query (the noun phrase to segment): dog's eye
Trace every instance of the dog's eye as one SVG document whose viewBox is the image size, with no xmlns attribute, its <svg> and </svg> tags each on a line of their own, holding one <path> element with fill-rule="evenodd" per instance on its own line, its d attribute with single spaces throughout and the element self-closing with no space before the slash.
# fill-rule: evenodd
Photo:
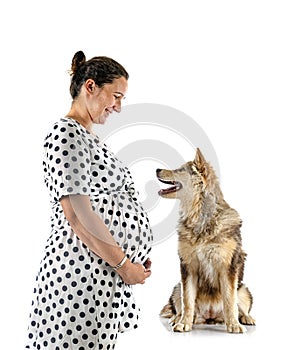
<svg viewBox="0 0 290 350">
<path fill-rule="evenodd" d="M 177 172 L 184 172 L 186 170 L 183 166 L 182 168 L 177 169 Z"/>
</svg>

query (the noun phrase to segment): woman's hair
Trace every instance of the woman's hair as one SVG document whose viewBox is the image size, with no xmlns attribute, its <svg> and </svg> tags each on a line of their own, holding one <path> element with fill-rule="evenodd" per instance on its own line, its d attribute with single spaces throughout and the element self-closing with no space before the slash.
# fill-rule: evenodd
<svg viewBox="0 0 290 350">
<path fill-rule="evenodd" d="M 95 84 L 99 87 L 101 87 L 105 84 L 110 84 L 116 79 L 123 77 L 125 77 L 128 81 L 129 75 L 122 65 L 112 59 L 108 57 L 102 56 L 94 57 L 86 62 L 85 54 L 81 51 L 77 51 L 72 59 L 71 72 L 72 79 L 71 77 L 70 94 L 74 100 L 79 94 L 82 86 L 86 80 L 90 79 L 94 80 Z"/>
</svg>

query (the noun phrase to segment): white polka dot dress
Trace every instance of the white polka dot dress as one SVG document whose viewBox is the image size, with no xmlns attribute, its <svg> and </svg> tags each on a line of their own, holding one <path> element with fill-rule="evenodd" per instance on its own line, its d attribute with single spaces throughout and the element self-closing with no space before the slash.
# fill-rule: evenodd
<svg viewBox="0 0 290 350">
<path fill-rule="evenodd" d="M 137 327 L 139 309 L 136 305 L 132 293 L 132 287 L 124 283 L 116 272 L 105 262 L 85 246 L 72 230 L 64 215 L 59 201 L 62 196 L 73 194 L 89 195 L 93 209 L 103 220 L 114 238 L 131 261 L 143 264 L 146 260 L 151 249 L 152 235 L 147 215 L 135 196 L 134 184 L 129 171 L 97 137 L 87 131 L 81 124 L 70 118 L 63 118 L 55 124 L 45 140 L 43 165 L 46 185 L 49 191 L 52 206 L 51 233 L 47 243 L 36 282 L 29 321 L 27 349 L 48 349 L 53 350 L 68 349 L 72 350 L 103 349 L 114 349 L 118 332 L 123 332 Z"/>
</svg>

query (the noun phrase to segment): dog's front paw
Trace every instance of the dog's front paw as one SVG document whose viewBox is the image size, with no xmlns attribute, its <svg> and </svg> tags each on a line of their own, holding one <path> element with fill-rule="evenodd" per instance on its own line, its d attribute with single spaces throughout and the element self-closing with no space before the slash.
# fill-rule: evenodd
<svg viewBox="0 0 290 350">
<path fill-rule="evenodd" d="M 231 323 L 227 324 L 227 332 L 232 333 L 243 333 L 247 332 L 246 328 L 242 325 L 240 323 L 236 322 L 237 323 Z"/>
<path fill-rule="evenodd" d="M 181 322 L 176 323 L 172 328 L 174 332 L 188 332 L 192 330 L 192 323 L 188 322 L 181 321 Z"/>
</svg>

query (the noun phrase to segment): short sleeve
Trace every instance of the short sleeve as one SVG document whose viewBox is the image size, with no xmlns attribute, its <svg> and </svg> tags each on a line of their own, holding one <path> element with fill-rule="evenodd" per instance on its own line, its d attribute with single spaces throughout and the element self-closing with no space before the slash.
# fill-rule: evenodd
<svg viewBox="0 0 290 350">
<path fill-rule="evenodd" d="M 60 200 L 62 196 L 75 194 L 90 195 L 90 183 L 91 179 L 90 168 L 91 163 L 90 158 L 90 152 L 83 136 L 76 126 L 71 123 L 62 123 L 60 122 L 55 124 L 51 133 L 49 133 L 45 140 L 44 149 L 44 164 L 45 181 L 50 193 L 54 200 Z"/>
</svg>

